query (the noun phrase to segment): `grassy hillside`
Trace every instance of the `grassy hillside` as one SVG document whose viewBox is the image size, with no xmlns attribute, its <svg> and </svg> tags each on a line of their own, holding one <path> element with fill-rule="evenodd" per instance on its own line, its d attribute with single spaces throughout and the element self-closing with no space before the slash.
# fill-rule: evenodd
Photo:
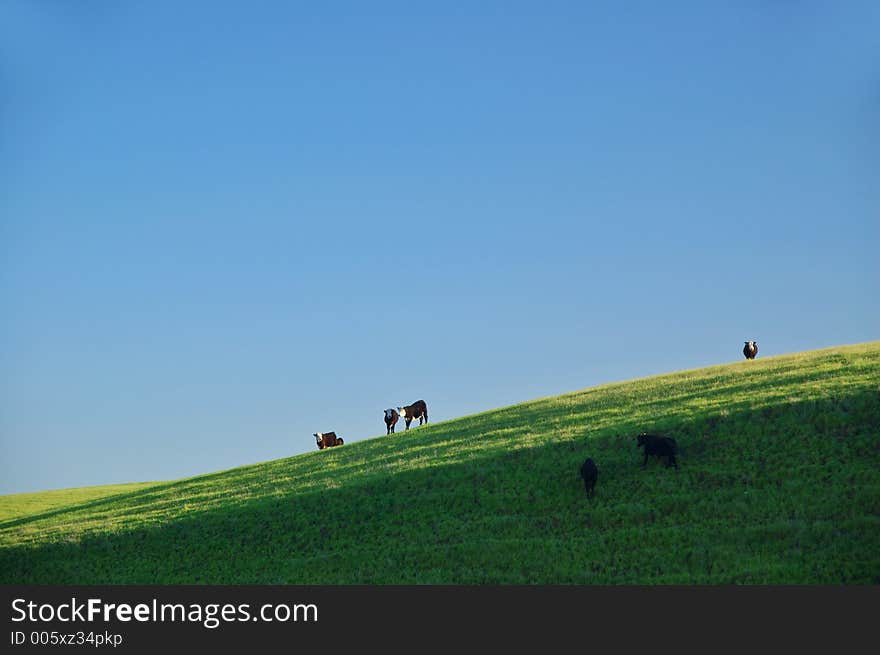
<svg viewBox="0 0 880 655">
<path fill-rule="evenodd" d="M 45 513 L 55 510 L 61 510 L 75 504 L 80 504 L 129 491 L 134 491 L 146 488 L 157 484 L 147 482 L 66 489 L 0 496 L 0 526 L 4 526 L 8 521 Z"/>
<path fill-rule="evenodd" d="M 139 486 L 8 496 L 0 499 L 0 581 L 4 583 L 246 584 L 597 583 L 880 583 L 880 341 L 683 372 L 583 390 L 307 454 L 190 479 Z M 675 437 L 684 451 L 678 471 L 653 460 L 644 471 L 634 437 L 639 431 L 659 431 Z M 590 455 L 601 469 L 595 499 L 587 501 L 577 468 Z"/>
</svg>

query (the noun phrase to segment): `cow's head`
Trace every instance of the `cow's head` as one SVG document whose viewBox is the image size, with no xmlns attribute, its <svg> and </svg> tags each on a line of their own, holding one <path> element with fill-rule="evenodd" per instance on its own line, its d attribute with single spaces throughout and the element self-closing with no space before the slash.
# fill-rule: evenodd
<svg viewBox="0 0 880 655">
<path fill-rule="evenodd" d="M 643 447 L 647 442 L 648 441 L 646 432 L 637 436 L 637 447 Z"/>
<path fill-rule="evenodd" d="M 316 439 L 317 444 L 319 448 L 323 448 L 323 433 L 314 433 L 314 435 L 313 435 Z"/>
<path fill-rule="evenodd" d="M 394 414 L 394 410 L 392 409 L 386 409 L 384 412 L 386 421 L 387 420 L 391 420 L 392 419 Z"/>
<path fill-rule="evenodd" d="M 406 408 L 404 407 L 405 408 L 398 407 L 397 410 L 401 418 L 406 418 Z"/>
</svg>

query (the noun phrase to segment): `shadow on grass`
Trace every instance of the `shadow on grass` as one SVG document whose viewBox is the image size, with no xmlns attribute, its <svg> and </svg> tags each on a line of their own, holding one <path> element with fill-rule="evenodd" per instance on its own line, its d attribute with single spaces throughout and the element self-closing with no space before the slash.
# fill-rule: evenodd
<svg viewBox="0 0 880 655">
<path fill-rule="evenodd" d="M 0 522 L 0 531 L 67 516 L 71 517 L 94 511 L 126 509 L 135 512 L 144 508 L 173 514 L 175 503 L 194 491 L 209 494 L 212 481 L 231 482 L 250 489 L 242 500 L 277 491 L 279 483 L 266 479 L 266 471 L 290 471 L 300 484 L 311 478 L 320 486 L 326 479 L 325 465 L 334 463 L 336 477 L 366 467 L 395 467 L 403 457 L 431 457 L 439 464 L 449 464 L 492 455 L 497 447 L 507 447 L 511 433 L 525 434 L 537 443 L 578 436 L 599 437 L 612 430 L 618 433 L 634 433 L 644 430 L 668 431 L 696 415 L 714 414 L 714 422 L 725 413 L 767 411 L 795 392 L 803 396 L 810 382 L 833 381 L 849 362 L 849 355 L 829 352 L 816 361 L 836 368 L 803 373 L 796 363 L 786 367 L 785 362 L 742 363 L 734 368 L 704 369 L 683 380 L 675 374 L 584 390 L 558 397 L 537 400 L 445 422 L 400 435 L 374 438 L 348 445 L 345 452 L 308 453 L 295 458 L 220 472 L 174 482 L 158 483 L 147 489 L 114 495 Z M 810 397 L 821 398 L 823 389 L 814 389 Z M 291 481 L 282 474 L 280 484 Z"/>
<path fill-rule="evenodd" d="M 346 479 L 344 488 L 313 486 L 291 490 L 309 476 L 331 483 L 336 471 L 321 468 L 331 464 L 358 469 L 351 462 L 412 457 L 413 450 L 437 448 L 436 441 L 465 443 L 496 426 L 491 415 L 471 422 L 463 435 L 452 424 L 437 432 L 408 435 L 406 443 L 383 438 L 369 448 L 310 454 L 295 472 L 292 459 L 165 484 L 28 518 L 35 521 L 98 510 L 125 512 L 133 518 L 158 502 L 174 505 L 198 491 L 230 501 L 155 524 L 79 536 L 56 535 L 54 542 L 0 549 L 0 582 L 6 584 L 319 584 L 643 582 L 752 580 L 743 571 L 754 570 L 758 581 L 864 581 L 877 564 L 878 524 L 878 394 L 870 390 L 849 396 L 764 405 L 758 415 L 752 409 L 679 418 L 659 412 L 654 421 L 610 423 L 600 430 L 583 429 L 561 440 L 551 431 L 527 446 L 504 439 L 494 446 L 435 461 L 435 466 L 393 472 L 367 469 Z M 633 435 L 660 425 L 678 439 L 686 454 L 678 471 L 650 462 L 645 471 Z M 828 461 L 842 462 L 870 483 L 859 489 L 827 485 Z M 596 499 L 587 502 L 576 470 L 586 455 L 596 458 L 600 472 Z M 806 422 L 808 430 L 795 440 L 775 436 L 788 421 Z M 645 558 L 678 552 L 660 573 L 645 564 Z M 565 410 L 550 407 L 543 420 L 567 422 Z M 256 495 L 236 499 L 227 492 L 233 487 L 252 487 Z M 822 561 L 825 573 L 808 570 L 810 557 Z M 845 403 L 845 420 L 829 421 L 828 416 L 840 412 Z M 513 424 L 525 431 L 530 422 Z"/>
</svg>

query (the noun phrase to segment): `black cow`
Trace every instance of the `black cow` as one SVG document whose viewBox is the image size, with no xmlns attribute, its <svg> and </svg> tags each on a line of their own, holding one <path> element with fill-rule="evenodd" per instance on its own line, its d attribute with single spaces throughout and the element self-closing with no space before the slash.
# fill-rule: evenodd
<svg viewBox="0 0 880 655">
<path fill-rule="evenodd" d="M 394 409 L 385 409 L 384 412 L 384 422 L 385 422 L 387 431 L 386 434 L 391 434 L 395 432 L 395 426 L 399 418 L 399 413 Z"/>
<path fill-rule="evenodd" d="M 318 448 L 321 449 L 342 445 L 344 444 L 344 440 L 336 435 L 336 433 L 331 431 L 332 432 L 320 433 L 314 433 Z"/>
<path fill-rule="evenodd" d="M 637 447 L 644 447 L 644 457 L 643 468 L 645 468 L 650 454 L 659 457 L 667 457 L 667 467 L 672 466 L 678 468 L 675 456 L 678 450 L 675 439 L 669 437 L 657 435 L 651 435 L 643 433 L 637 436 Z"/>
<path fill-rule="evenodd" d="M 427 406 L 424 400 L 419 400 L 408 406 L 397 408 L 400 416 L 404 418 L 406 426 L 406 430 L 408 430 L 412 421 L 417 418 L 419 419 L 419 425 L 421 425 L 428 422 Z"/>
<path fill-rule="evenodd" d="M 743 353 L 746 359 L 753 360 L 756 356 L 758 352 L 758 347 L 756 341 L 746 341 L 743 349 Z"/>
<path fill-rule="evenodd" d="M 598 476 L 598 470 L 596 465 L 592 458 L 587 458 L 580 468 L 580 474 L 583 479 L 585 486 L 585 490 L 588 497 L 594 496 L 594 489 Z"/>
</svg>

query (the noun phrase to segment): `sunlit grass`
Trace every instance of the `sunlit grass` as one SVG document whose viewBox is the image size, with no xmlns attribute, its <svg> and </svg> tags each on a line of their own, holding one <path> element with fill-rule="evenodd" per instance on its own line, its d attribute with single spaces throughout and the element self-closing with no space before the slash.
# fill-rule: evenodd
<svg viewBox="0 0 880 655">
<path fill-rule="evenodd" d="M 128 492 L 137 491 L 155 485 L 155 482 L 146 482 L 64 489 L 31 493 L 25 493 L 0 496 L 0 525 L 11 519 L 27 516 L 33 516 L 59 509 Z"/>
<path fill-rule="evenodd" d="M 395 584 L 572 583 L 576 584 L 765 583 L 880 583 L 880 342 L 680 372 L 583 390 L 298 456 L 179 481 L 0 497 L 0 583 Z M 645 471 L 633 436 L 643 430 L 670 433 L 684 450 L 677 471 L 652 460 Z M 586 456 L 594 457 L 600 469 L 595 500 L 587 501 L 577 471 Z"/>
</svg>

